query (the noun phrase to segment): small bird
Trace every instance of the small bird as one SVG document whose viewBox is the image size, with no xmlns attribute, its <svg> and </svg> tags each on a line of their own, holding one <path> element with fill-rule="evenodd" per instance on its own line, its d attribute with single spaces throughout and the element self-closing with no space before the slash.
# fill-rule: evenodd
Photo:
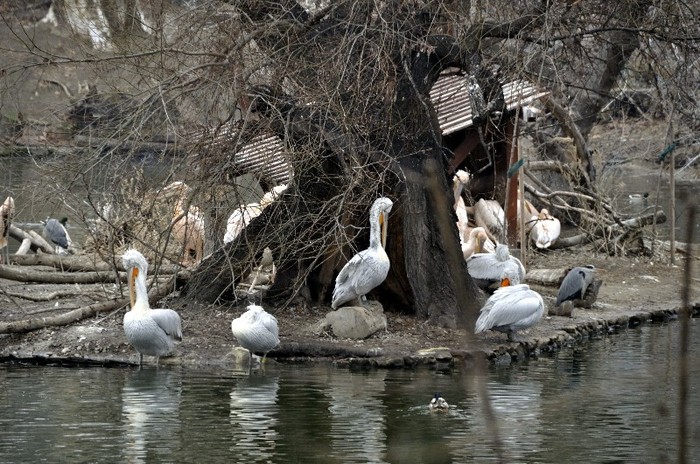
<svg viewBox="0 0 700 464">
<path fill-rule="evenodd" d="M 249 358 L 250 362 L 249 367 L 252 367 L 252 355 L 254 352 L 263 353 L 263 364 L 268 352 L 280 344 L 277 318 L 266 312 L 263 307 L 256 305 L 249 305 L 246 312 L 232 321 L 231 326 L 232 333 L 242 347 L 248 350 L 250 354 Z"/>
<path fill-rule="evenodd" d="M 574 301 L 583 300 L 587 290 L 594 280 L 596 269 L 594 265 L 588 265 L 580 267 L 575 267 L 569 271 L 561 283 L 556 301 L 556 306 L 560 306 L 564 301 Z"/>
<path fill-rule="evenodd" d="M 521 284 L 525 278 L 525 269 L 520 260 L 510 255 L 509 247 L 504 244 L 497 244 L 495 253 L 474 253 L 467 261 L 467 266 L 469 274 L 478 286 L 485 291 L 492 291 L 500 286 Z M 504 282 L 504 274 L 506 277 L 507 282 Z"/>
<path fill-rule="evenodd" d="M 7 248 L 9 236 L 9 231 L 14 213 L 15 205 L 12 197 L 9 195 L 0 207 L 0 251 L 4 251 L 6 261 L 9 265 L 9 253 Z"/>
<path fill-rule="evenodd" d="M 337 309 L 340 305 L 353 300 L 359 299 L 362 305 L 366 300 L 365 295 L 384 281 L 389 273 L 390 263 L 385 247 L 388 220 L 388 216 L 394 203 L 388 198 L 380 196 L 373 204 L 370 210 L 370 240 L 369 247 L 353 256 L 342 269 L 336 278 L 331 305 L 333 309 Z"/>
<path fill-rule="evenodd" d="M 498 289 L 491 295 L 481 309 L 475 327 L 475 334 L 481 333 L 486 330 L 493 330 L 507 333 L 509 341 L 513 341 L 514 332 L 526 329 L 536 324 L 544 314 L 544 303 L 540 294 L 532 290 L 525 284 L 505 286 Z"/>
<path fill-rule="evenodd" d="M 432 398 L 428 406 L 431 411 L 440 411 L 444 412 L 448 410 L 449 406 L 445 399 L 441 397 L 439 393 L 435 393 L 434 398 Z"/>
<path fill-rule="evenodd" d="M 536 247 L 542 249 L 548 248 L 557 241 L 560 235 L 561 229 L 560 221 L 550 214 L 548 210 L 543 208 L 538 214 L 537 219 L 532 225 L 530 232 L 530 236 Z"/>
<path fill-rule="evenodd" d="M 126 313 L 123 320 L 124 332 L 128 341 L 139 352 L 139 367 L 143 362 L 143 355 L 155 356 L 157 366 L 159 357 L 170 354 L 173 350 L 175 341 L 182 341 L 182 328 L 181 319 L 178 313 L 171 309 L 151 309 L 149 303 L 146 282 L 148 263 L 144 256 L 135 249 L 128 249 L 121 258 L 127 272 L 131 306 L 131 310 Z"/>
<path fill-rule="evenodd" d="M 55 249 L 56 254 L 65 254 L 69 252 L 72 246 L 72 242 L 66 228 L 68 219 L 64 217 L 59 220 L 53 218 L 47 217 L 44 223 L 44 237 L 57 247 Z"/>
</svg>

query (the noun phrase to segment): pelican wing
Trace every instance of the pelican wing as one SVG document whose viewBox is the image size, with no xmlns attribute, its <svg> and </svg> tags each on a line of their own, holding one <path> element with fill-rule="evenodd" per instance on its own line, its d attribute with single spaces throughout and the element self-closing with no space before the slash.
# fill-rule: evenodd
<svg viewBox="0 0 700 464">
<path fill-rule="evenodd" d="M 470 275 L 475 279 L 492 280 L 499 280 L 501 276 L 503 268 L 503 262 L 497 259 L 496 255 L 493 253 L 474 253 L 467 261 L 468 270 Z"/>
<path fill-rule="evenodd" d="M 510 326 L 515 330 L 529 327 L 538 321 L 543 314 L 544 306 L 542 298 L 535 292 L 529 289 L 529 285 L 522 284 L 513 286 L 500 288 L 489 298 L 481 311 L 475 327 L 475 333 L 479 333 L 492 328 Z"/>
<path fill-rule="evenodd" d="M 261 322 L 266 329 L 277 338 L 279 334 L 278 329 L 278 322 L 276 318 L 272 315 L 268 313 L 261 314 Z"/>
<path fill-rule="evenodd" d="M 343 268 L 336 278 L 336 283 L 333 294 L 333 303 L 334 307 L 358 297 L 366 294 L 385 280 L 389 270 L 390 264 L 385 251 L 381 247 L 374 249 L 370 248 L 362 251 L 355 255 Z"/>
<path fill-rule="evenodd" d="M 171 338 L 177 340 L 182 340 L 182 334 L 181 319 L 177 312 L 171 309 L 152 309 L 149 314 L 159 327 Z"/>
</svg>

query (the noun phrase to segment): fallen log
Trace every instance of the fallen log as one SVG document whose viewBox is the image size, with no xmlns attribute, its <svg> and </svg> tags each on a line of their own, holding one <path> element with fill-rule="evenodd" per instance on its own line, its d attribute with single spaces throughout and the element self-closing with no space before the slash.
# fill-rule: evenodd
<svg viewBox="0 0 700 464">
<path fill-rule="evenodd" d="M 47 327 L 67 325 L 95 315 L 102 312 L 112 311 L 129 305 L 129 297 L 124 298 L 113 299 L 75 309 L 59 315 L 48 317 L 40 317 L 7 322 L 0 322 L 0 334 L 11 333 L 23 333 Z M 170 294 L 173 288 L 174 275 L 168 283 L 157 287 L 149 293 L 149 300 L 155 303 L 162 298 Z"/>
<path fill-rule="evenodd" d="M 544 269 L 532 269 L 527 271 L 526 278 L 527 283 L 537 284 L 545 286 L 559 286 L 570 269 L 570 267 L 564 267 L 566 268 Z"/>
<path fill-rule="evenodd" d="M 66 273 L 41 271 L 30 269 L 24 269 L 14 266 L 0 265 L 0 278 L 23 282 L 36 282 L 62 284 L 85 283 L 93 283 L 116 282 L 117 278 L 125 280 L 127 274 L 104 271 L 94 272 Z"/>
<path fill-rule="evenodd" d="M 20 242 L 23 242 L 28 239 L 31 243 L 30 247 L 32 251 L 36 252 L 40 250 L 45 253 L 54 254 L 55 252 L 54 248 L 47 243 L 44 239 L 35 232 L 31 231 L 28 233 L 16 226 L 10 223 L 9 235 Z"/>
<path fill-rule="evenodd" d="M 115 265 L 119 271 L 125 271 L 120 258 L 114 263 L 106 262 L 98 259 L 94 256 L 83 255 L 73 256 L 37 254 L 33 255 L 11 255 L 11 262 L 24 266 L 35 266 L 39 265 L 50 266 L 69 272 L 104 272 L 113 271 Z M 158 269 L 158 274 L 166 274 L 170 275 L 182 270 L 182 266 L 170 265 L 161 265 Z"/>
</svg>

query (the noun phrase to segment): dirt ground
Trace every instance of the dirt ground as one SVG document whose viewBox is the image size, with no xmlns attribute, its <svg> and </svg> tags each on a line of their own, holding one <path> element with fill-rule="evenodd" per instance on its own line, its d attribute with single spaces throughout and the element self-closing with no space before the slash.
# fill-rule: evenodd
<svg viewBox="0 0 700 464">
<path fill-rule="evenodd" d="M 593 263 L 599 270 L 603 283 L 596 305 L 590 310 L 577 310 L 574 317 L 545 316 L 541 322 L 521 336 L 530 347 L 570 335 L 574 326 L 602 320 L 623 323 L 629 318 L 643 314 L 673 312 L 681 306 L 682 267 L 667 265 L 668 258 L 630 257 L 611 257 L 585 246 L 579 248 L 531 253 L 527 256 L 527 270 L 569 267 Z M 329 311 L 329 307 L 297 307 L 279 311 L 267 307 L 279 320 L 281 347 L 270 356 L 280 359 L 346 359 L 353 356 L 382 360 L 388 365 L 402 359 L 433 358 L 471 351 L 501 352 L 514 344 L 507 343 L 504 334 L 488 333 L 475 337 L 466 330 L 450 330 L 432 326 L 413 317 L 387 313 L 388 329 L 363 340 L 355 341 L 338 339 L 327 333 L 314 333 L 312 328 Z M 124 337 L 121 325 L 124 310 L 104 314 L 64 327 L 37 330 L 24 334 L 0 334 L 0 357 L 40 362 L 93 362 L 99 364 L 137 361 L 137 356 Z M 164 363 L 192 366 L 236 364 L 232 352 L 235 342 L 230 330 L 230 321 L 244 311 L 244 306 L 221 306 L 207 307 L 189 305 L 175 296 L 159 303 L 176 309 L 182 317 L 184 338 L 173 357 L 160 361 Z M 60 125 L 58 108 L 66 109 L 79 94 L 84 79 L 92 80 L 100 78 L 77 65 L 73 67 L 26 70 L 19 90 L 4 99 L 12 105 L 3 107 L 3 114 L 12 115 L 12 107 L 30 121 L 44 120 L 51 124 Z M 602 124 L 590 138 L 596 149 L 600 174 L 606 174 L 606 162 L 614 158 L 629 161 L 641 172 L 655 172 L 660 168 L 653 161 L 659 150 L 665 129 L 663 122 L 639 120 Z M 63 54 L 73 50 L 70 40 L 47 25 L 41 25 L 36 38 L 38 45 L 52 43 Z M 0 294 L 0 322 L 21 317 L 21 311 Z M 557 288 L 532 286 L 543 294 L 547 308 L 552 306 Z M 9 45 L 16 40 L 16 35 L 3 26 L 0 30 L 0 40 Z M 41 141 L 53 142 L 50 130 L 45 130 Z M 447 348 L 418 356 L 421 349 Z M 691 302 L 697 301 L 697 290 L 692 288 Z M 611 191 L 620 185 L 613 175 Z M 5 289 L 10 282 L 0 281 Z"/>
</svg>

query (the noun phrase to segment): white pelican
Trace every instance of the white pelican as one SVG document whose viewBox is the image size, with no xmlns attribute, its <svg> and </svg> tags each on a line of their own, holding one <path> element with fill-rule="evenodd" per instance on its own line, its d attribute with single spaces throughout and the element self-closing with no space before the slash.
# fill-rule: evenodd
<svg viewBox="0 0 700 464">
<path fill-rule="evenodd" d="M 182 246 L 184 256 L 181 264 L 189 266 L 198 264 L 202 259 L 204 254 L 205 228 L 204 217 L 200 210 L 195 206 L 191 204 L 185 212 L 185 205 L 192 189 L 183 182 L 177 181 L 170 184 L 162 190 L 167 193 L 173 191 L 177 194 L 177 202 L 173 211 L 172 226 L 172 231 L 174 239 Z"/>
<path fill-rule="evenodd" d="M 569 300 L 574 301 L 583 299 L 588 288 L 593 282 L 595 275 L 595 266 L 591 265 L 587 265 L 582 267 L 575 267 L 569 271 L 561 283 L 556 301 L 556 306 L 560 305 L 564 302 Z"/>
<path fill-rule="evenodd" d="M 477 253 L 472 255 L 467 261 L 468 272 L 478 286 L 483 289 L 488 291 L 504 285 L 517 285 L 524 281 L 525 277 L 525 269 L 520 260 L 510 255 L 508 246 L 504 244 L 497 244 L 495 253 Z M 504 282 L 504 275 L 506 276 L 507 282 Z"/>
<path fill-rule="evenodd" d="M 435 393 L 435 396 L 431 400 L 428 406 L 431 411 L 441 411 L 446 412 L 449 408 L 449 406 L 445 399 L 441 397 L 439 393 Z"/>
<path fill-rule="evenodd" d="M 267 353 L 279 344 L 277 319 L 273 316 L 265 311 L 261 306 L 255 305 L 249 305 L 246 312 L 232 321 L 231 326 L 232 333 L 242 347 L 248 350 L 250 354 L 250 362 L 249 367 L 252 367 L 252 354 L 255 352 L 263 353 L 263 363 Z"/>
<path fill-rule="evenodd" d="M 12 197 L 9 195 L 0 207 L 0 252 L 4 249 L 8 265 L 9 263 L 9 254 L 6 248 L 8 244 L 10 226 L 14 213 L 15 205 Z"/>
<path fill-rule="evenodd" d="M 489 238 L 485 231 L 482 227 L 477 227 L 470 229 L 468 240 L 461 245 L 462 252 L 465 260 L 472 256 L 475 253 L 491 253 L 495 251 L 495 245 Z"/>
<path fill-rule="evenodd" d="M 287 184 L 281 184 L 274 187 L 269 191 L 264 194 L 260 201 L 260 206 L 264 209 L 280 197 L 287 188 Z"/>
<path fill-rule="evenodd" d="M 505 227 L 505 212 L 499 203 L 494 200 L 479 199 L 472 208 L 468 208 L 472 213 L 476 225 L 484 228 L 486 232 L 493 241 L 498 242 L 501 237 L 504 233 Z"/>
<path fill-rule="evenodd" d="M 465 186 L 467 185 L 470 179 L 470 174 L 463 170 L 458 170 L 453 178 L 454 207 L 457 218 L 457 227 L 459 232 L 460 242 L 463 243 L 467 240 L 468 234 L 468 214 L 466 205 L 461 195 Z"/>
<path fill-rule="evenodd" d="M 44 236 L 49 242 L 55 246 L 55 254 L 66 254 L 72 246 L 72 241 L 67 231 L 65 226 L 68 220 L 65 216 L 59 220 L 47 217 L 44 223 Z"/>
<path fill-rule="evenodd" d="M 519 220 L 518 225 L 518 229 L 520 225 L 520 217 L 522 216 L 526 234 L 530 232 L 534 224 L 538 220 L 539 212 L 530 201 L 526 200 L 524 202 L 525 207 L 523 209 L 519 200 L 518 200 L 517 204 L 518 218 Z"/>
<path fill-rule="evenodd" d="M 530 231 L 530 236 L 537 248 L 543 249 L 545 248 L 549 248 L 559 237 L 561 229 L 560 221 L 551 215 L 549 213 L 547 209 L 542 209 L 534 222 Z"/>
<path fill-rule="evenodd" d="M 238 236 L 253 219 L 257 217 L 262 213 L 263 209 L 259 203 L 250 203 L 246 205 L 242 205 L 233 212 L 228 219 L 226 231 L 224 238 L 224 244 L 228 244 L 237 238 Z"/>
<path fill-rule="evenodd" d="M 174 346 L 174 342 L 182 339 L 181 319 L 177 312 L 171 309 L 151 309 L 149 304 L 146 283 L 148 264 L 143 255 L 135 249 L 128 249 L 122 257 L 123 264 L 127 271 L 131 305 L 131 310 L 126 313 L 123 320 L 124 331 L 128 341 L 139 353 L 139 365 L 142 364 L 144 354 L 156 357 L 156 366 L 159 357 L 170 353 Z"/>
<path fill-rule="evenodd" d="M 337 309 L 340 305 L 358 298 L 362 304 L 366 299 L 365 295 L 384 281 L 390 268 L 390 262 L 385 250 L 388 216 L 394 203 L 388 198 L 380 197 L 373 204 L 370 210 L 370 240 L 369 247 L 353 256 L 341 270 L 336 279 L 332 299 L 332 308 Z"/>
<path fill-rule="evenodd" d="M 481 310 L 475 326 L 475 334 L 481 333 L 486 330 L 494 330 L 508 333 L 508 341 L 513 341 L 513 333 L 519 330 L 527 329 L 537 323 L 544 314 L 544 303 L 542 297 L 536 292 L 532 290 L 525 284 L 506 286 L 497 289 L 489 298 Z"/>
</svg>

